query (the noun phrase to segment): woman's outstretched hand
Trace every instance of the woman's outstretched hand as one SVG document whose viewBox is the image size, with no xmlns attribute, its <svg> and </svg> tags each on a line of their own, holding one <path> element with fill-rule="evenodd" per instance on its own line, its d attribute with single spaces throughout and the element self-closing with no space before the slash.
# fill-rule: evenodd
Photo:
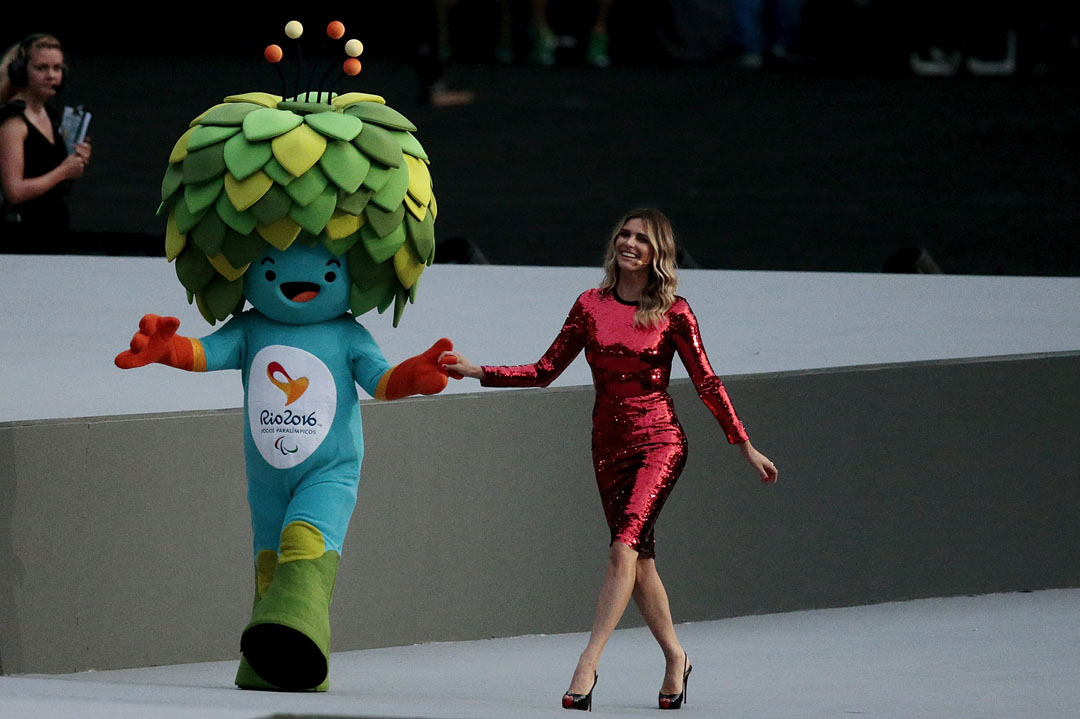
<svg viewBox="0 0 1080 719">
<path fill-rule="evenodd" d="M 451 378 L 458 379 L 465 377 L 469 377 L 483 381 L 485 374 L 482 368 L 471 363 L 462 355 L 458 352 L 447 351 L 441 353 L 437 361 L 439 365 Z"/>
<path fill-rule="evenodd" d="M 774 484 L 778 478 L 778 470 L 771 460 L 754 448 L 749 441 L 747 441 L 739 445 L 746 461 L 758 472 L 761 482 L 767 484 Z"/>
</svg>

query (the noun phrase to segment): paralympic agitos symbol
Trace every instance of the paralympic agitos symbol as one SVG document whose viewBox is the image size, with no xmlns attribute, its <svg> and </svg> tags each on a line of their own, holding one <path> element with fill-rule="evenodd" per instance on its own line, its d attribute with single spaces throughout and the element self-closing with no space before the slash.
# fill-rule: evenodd
<svg viewBox="0 0 1080 719">
<path fill-rule="evenodd" d="M 297 446 L 295 446 L 291 449 L 286 448 L 283 443 L 285 437 L 279 437 L 276 441 L 275 439 L 274 447 L 281 452 L 282 455 L 285 456 L 295 453 L 299 450 Z"/>
</svg>

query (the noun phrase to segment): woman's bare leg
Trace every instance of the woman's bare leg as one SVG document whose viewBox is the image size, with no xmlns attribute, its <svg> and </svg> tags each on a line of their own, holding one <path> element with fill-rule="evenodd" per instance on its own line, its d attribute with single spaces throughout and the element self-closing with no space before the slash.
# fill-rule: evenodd
<svg viewBox="0 0 1080 719">
<path fill-rule="evenodd" d="M 620 542 L 615 542 L 611 545 L 606 576 L 598 598 L 596 614 L 588 643 L 580 657 L 568 693 L 585 694 L 590 691 L 602 651 L 624 612 L 634 590 L 638 559 L 637 551 Z"/>
<path fill-rule="evenodd" d="M 664 652 L 666 663 L 665 677 L 660 692 L 667 694 L 679 694 L 682 690 L 682 676 L 685 658 L 685 653 L 676 635 L 671 615 L 668 596 L 655 566 L 655 560 L 651 558 L 639 558 L 637 562 L 635 586 L 633 592 L 633 598 L 650 630 Z"/>
</svg>

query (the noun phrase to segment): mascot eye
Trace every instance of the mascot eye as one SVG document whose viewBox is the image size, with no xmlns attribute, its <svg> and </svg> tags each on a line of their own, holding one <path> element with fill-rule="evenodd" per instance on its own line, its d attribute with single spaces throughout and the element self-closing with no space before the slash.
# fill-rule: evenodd
<svg viewBox="0 0 1080 719">
<path fill-rule="evenodd" d="M 336 278 L 336 274 L 332 271 L 325 274 L 324 278 L 327 283 L 333 283 Z"/>
<path fill-rule="evenodd" d="M 265 277 L 267 281 L 274 281 L 276 278 L 276 274 L 273 270 L 269 270 L 265 273 Z"/>
</svg>

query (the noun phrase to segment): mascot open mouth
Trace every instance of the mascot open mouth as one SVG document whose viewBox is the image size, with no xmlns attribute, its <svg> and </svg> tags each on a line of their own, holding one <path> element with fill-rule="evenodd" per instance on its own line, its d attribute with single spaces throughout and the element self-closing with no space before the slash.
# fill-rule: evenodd
<svg viewBox="0 0 1080 719">
<path fill-rule="evenodd" d="M 294 302 L 306 302 L 312 300 L 319 294 L 320 286 L 316 284 L 307 282 L 287 282 L 281 284 L 280 289 L 283 295 L 288 299 Z"/>
</svg>

